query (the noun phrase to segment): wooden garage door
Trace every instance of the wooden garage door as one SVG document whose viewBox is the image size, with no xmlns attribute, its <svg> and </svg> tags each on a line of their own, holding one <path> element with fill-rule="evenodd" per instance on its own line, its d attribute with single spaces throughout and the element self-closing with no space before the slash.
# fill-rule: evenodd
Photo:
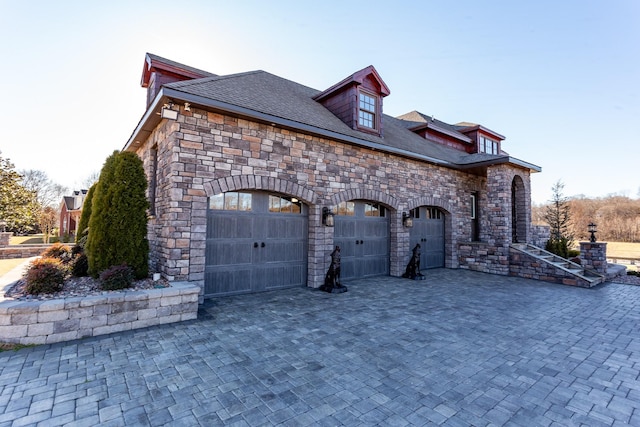
<svg viewBox="0 0 640 427">
<path fill-rule="evenodd" d="M 342 203 L 334 209 L 335 217 L 334 244 L 341 247 L 341 276 L 342 280 L 389 274 L 389 221 L 386 208 L 379 204 L 363 201 L 351 201 Z"/>
<path fill-rule="evenodd" d="M 205 282 L 205 296 L 210 297 L 263 291 L 305 285 L 307 276 L 307 257 L 308 211 L 306 205 L 293 198 L 282 195 L 259 192 L 228 192 L 210 198 L 207 223 Z"/>
<path fill-rule="evenodd" d="M 410 231 L 410 249 L 411 251 L 418 242 L 421 246 L 421 269 L 444 267 L 445 263 L 445 237 L 444 214 L 439 208 L 422 206 L 411 211 L 413 218 L 413 226 Z"/>
</svg>

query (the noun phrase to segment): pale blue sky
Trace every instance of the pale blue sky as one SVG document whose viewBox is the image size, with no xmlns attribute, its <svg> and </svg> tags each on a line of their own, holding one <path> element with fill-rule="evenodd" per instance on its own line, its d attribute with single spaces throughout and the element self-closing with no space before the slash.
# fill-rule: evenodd
<svg viewBox="0 0 640 427">
<path fill-rule="evenodd" d="M 139 86 L 146 51 L 221 75 L 259 69 L 323 90 L 363 67 L 374 65 L 391 91 L 384 104 L 385 114 L 399 115 L 415 109 L 449 123 L 464 121 L 479 123 L 507 137 L 502 147 L 513 156 L 542 167 L 542 173 L 532 175 L 532 201 L 539 203 L 550 200 L 552 183 L 563 180 L 566 194 L 602 197 L 615 192 L 637 198 L 640 192 L 640 130 L 640 2 L 636 0 L 496 1 L 241 1 L 33 1 L 25 2 L 0 0 L 0 94 L 0 151 L 20 169 L 43 169 L 52 180 L 75 189 L 93 172 L 98 172 L 111 151 L 122 148 L 145 110 L 145 90 Z"/>
</svg>

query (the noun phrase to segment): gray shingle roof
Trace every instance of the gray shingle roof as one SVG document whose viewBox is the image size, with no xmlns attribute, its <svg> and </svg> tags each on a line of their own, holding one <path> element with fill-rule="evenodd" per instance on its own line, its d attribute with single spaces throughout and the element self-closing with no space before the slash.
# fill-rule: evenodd
<svg viewBox="0 0 640 427">
<path fill-rule="evenodd" d="M 408 130 L 404 121 L 383 114 L 382 121 L 383 137 L 353 130 L 322 105 L 312 99 L 319 91 L 263 71 L 253 71 L 244 73 L 178 82 L 165 85 L 166 87 L 188 94 L 200 96 L 284 119 L 351 137 L 415 153 L 449 162 L 457 163 L 466 153 L 429 141 Z"/>
<path fill-rule="evenodd" d="M 483 154 L 471 155 L 424 138 L 409 130 L 412 126 L 410 120 L 404 120 L 386 115 L 382 116 L 382 137 L 352 129 L 321 104 L 313 99 L 320 91 L 274 75 L 264 71 L 260 70 L 223 76 L 214 76 L 172 83 L 164 85 L 171 97 L 179 98 L 183 96 L 191 103 L 195 98 L 206 105 L 243 111 L 270 120 L 281 119 L 293 127 L 299 126 L 302 130 L 316 132 L 321 135 L 344 136 L 345 141 L 366 145 L 383 150 L 387 147 L 393 152 L 448 164 L 452 167 L 469 165 L 476 162 L 484 163 L 493 159 L 500 163 L 510 160 L 508 156 Z M 438 126 L 467 138 L 450 125 L 437 120 Z M 426 120 L 426 116 L 416 112 L 416 121 Z M 524 161 L 519 163 L 528 167 Z M 532 164 L 533 169 L 540 169 Z"/>
</svg>

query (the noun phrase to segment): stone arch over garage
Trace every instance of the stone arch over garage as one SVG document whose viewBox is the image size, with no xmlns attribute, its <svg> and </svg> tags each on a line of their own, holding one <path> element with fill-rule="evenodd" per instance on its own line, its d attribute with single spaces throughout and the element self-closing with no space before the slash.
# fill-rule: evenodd
<svg viewBox="0 0 640 427">
<path fill-rule="evenodd" d="M 297 183 L 277 178 L 251 175 L 237 175 L 213 180 L 204 184 L 204 189 L 207 197 L 226 192 L 242 190 L 256 190 L 273 191 L 295 197 L 304 202 L 310 205 L 317 205 L 318 195 L 313 191 Z"/>
<path fill-rule="evenodd" d="M 355 188 L 347 189 L 332 196 L 329 201 L 329 205 L 336 205 L 341 202 L 352 200 L 366 200 L 375 201 L 386 205 L 396 211 L 399 209 L 399 201 L 394 197 L 379 190 L 371 189 L 367 189 L 356 187 Z"/>
</svg>

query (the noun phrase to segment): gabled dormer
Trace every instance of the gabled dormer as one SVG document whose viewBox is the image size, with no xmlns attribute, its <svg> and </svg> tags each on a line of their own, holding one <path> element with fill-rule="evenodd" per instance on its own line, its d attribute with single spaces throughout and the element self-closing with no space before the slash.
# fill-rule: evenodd
<svg viewBox="0 0 640 427">
<path fill-rule="evenodd" d="M 214 74 L 188 66 L 148 53 L 146 53 L 141 80 L 141 86 L 147 89 L 147 107 L 149 106 L 162 86 L 162 85 L 175 82 L 214 76 Z"/>
<path fill-rule="evenodd" d="M 454 125 L 457 130 L 472 139 L 475 143 L 476 149 L 475 153 L 485 153 L 495 155 L 503 153 L 501 143 L 506 138 L 502 135 L 478 124 L 466 122 L 461 122 Z"/>
<path fill-rule="evenodd" d="M 476 145 L 472 139 L 465 135 L 457 131 L 455 127 L 451 125 L 436 119 L 434 116 L 428 116 L 415 110 L 397 117 L 408 129 L 426 139 L 455 149 L 469 153 L 475 153 Z"/>
<path fill-rule="evenodd" d="M 383 136 L 382 127 L 383 98 L 390 94 L 389 89 L 373 66 L 368 66 L 327 89 L 314 97 L 315 100 L 323 105 L 352 129 L 377 135 Z"/>
</svg>

